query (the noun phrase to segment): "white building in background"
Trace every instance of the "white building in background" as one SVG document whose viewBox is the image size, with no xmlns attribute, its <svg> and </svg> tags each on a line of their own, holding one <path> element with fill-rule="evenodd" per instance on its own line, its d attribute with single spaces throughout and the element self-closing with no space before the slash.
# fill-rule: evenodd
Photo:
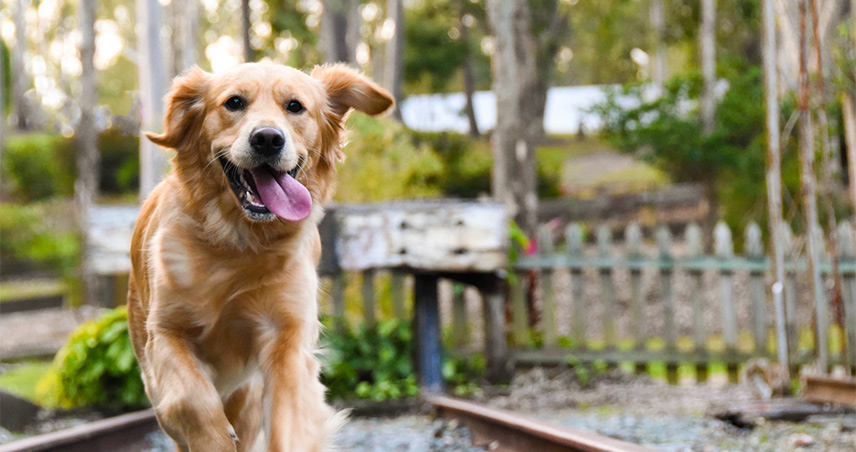
<svg viewBox="0 0 856 452">
<path fill-rule="evenodd" d="M 597 114 L 587 112 L 595 105 L 605 100 L 609 85 L 593 85 L 589 86 L 556 87 L 549 88 L 545 114 L 545 131 L 549 134 L 578 134 L 580 124 L 584 125 L 584 131 L 591 131 L 600 128 L 602 122 Z M 402 102 L 400 107 L 404 123 L 411 129 L 424 132 L 439 132 L 443 131 L 465 133 L 469 130 L 468 121 L 464 112 L 465 98 L 463 93 L 431 94 L 410 96 Z M 483 132 L 494 128 L 496 120 L 496 103 L 494 94 L 489 91 L 479 91 L 474 94 L 474 108 L 479 129 Z"/>
</svg>

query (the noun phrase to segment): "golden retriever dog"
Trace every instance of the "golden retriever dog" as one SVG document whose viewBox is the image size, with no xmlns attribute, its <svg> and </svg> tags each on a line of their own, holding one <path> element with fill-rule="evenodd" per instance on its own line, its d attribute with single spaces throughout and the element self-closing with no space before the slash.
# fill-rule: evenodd
<svg viewBox="0 0 856 452">
<path fill-rule="evenodd" d="M 321 253 L 317 224 L 323 214 L 321 206 L 331 198 L 334 188 L 337 162 L 343 159 L 344 121 L 352 108 L 377 116 L 394 105 L 390 94 L 344 64 L 316 67 L 310 74 L 272 63 L 249 63 L 215 75 L 196 68 L 175 80 L 169 95 L 164 134 L 146 134 L 155 144 L 174 149 L 173 171 L 150 195 L 142 207 L 132 241 L 132 268 L 128 300 L 130 334 L 148 394 L 163 430 L 176 441 L 179 451 L 202 452 L 251 451 L 319 451 L 329 447 L 329 436 L 344 419 L 326 404 L 315 353 L 320 331 L 316 298 L 318 287 L 316 267 Z"/>
</svg>

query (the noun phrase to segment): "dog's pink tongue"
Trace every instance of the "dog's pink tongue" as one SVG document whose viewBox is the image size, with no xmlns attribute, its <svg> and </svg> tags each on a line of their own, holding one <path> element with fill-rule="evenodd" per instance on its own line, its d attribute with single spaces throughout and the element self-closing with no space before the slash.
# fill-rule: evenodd
<svg viewBox="0 0 856 452">
<path fill-rule="evenodd" d="M 274 174 L 267 168 L 255 168 L 251 172 L 262 201 L 269 210 L 281 218 L 291 221 L 299 221 L 308 217 L 311 212 L 312 202 L 310 193 L 301 183 L 286 173 Z"/>
</svg>

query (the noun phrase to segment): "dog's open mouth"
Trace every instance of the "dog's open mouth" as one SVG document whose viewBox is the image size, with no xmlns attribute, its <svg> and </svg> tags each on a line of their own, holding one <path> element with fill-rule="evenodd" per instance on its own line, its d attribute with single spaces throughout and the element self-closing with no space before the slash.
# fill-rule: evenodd
<svg viewBox="0 0 856 452">
<path fill-rule="evenodd" d="M 221 156 L 219 160 L 231 188 L 247 216 L 251 219 L 262 221 L 272 220 L 274 215 L 290 221 L 299 221 L 308 217 L 311 212 L 312 203 L 310 194 L 306 187 L 295 179 L 299 167 L 295 167 L 291 171 L 285 172 L 279 171 L 267 165 L 262 165 L 252 169 L 244 169 L 238 167 L 226 158 Z"/>
</svg>

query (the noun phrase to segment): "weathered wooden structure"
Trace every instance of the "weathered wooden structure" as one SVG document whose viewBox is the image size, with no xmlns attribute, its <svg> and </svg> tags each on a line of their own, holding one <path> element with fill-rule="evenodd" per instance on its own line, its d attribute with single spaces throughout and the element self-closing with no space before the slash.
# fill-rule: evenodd
<svg viewBox="0 0 856 452">
<path fill-rule="evenodd" d="M 378 271 L 393 271 L 393 301 L 397 318 L 406 318 L 403 276 L 412 274 L 414 291 L 414 336 L 417 342 L 415 362 L 422 387 L 434 391 L 442 390 L 440 325 L 437 289 L 439 278 L 450 279 L 477 287 L 482 296 L 486 318 L 485 351 L 490 377 L 498 379 L 507 376 L 510 369 L 505 331 L 503 273 L 507 267 L 508 221 L 504 208 L 498 203 L 432 200 L 405 202 L 329 206 L 320 227 L 323 253 L 318 273 L 332 280 L 332 315 L 339 320 L 345 317 L 344 285 L 346 273 L 359 273 L 362 278 L 363 321 L 372 325 L 376 320 L 374 277 Z M 106 296 L 123 303 L 126 275 L 130 268 L 129 248 L 137 208 L 125 207 L 101 207 L 94 213 L 90 239 L 95 248 L 92 253 L 98 271 L 112 287 Z"/>
</svg>

